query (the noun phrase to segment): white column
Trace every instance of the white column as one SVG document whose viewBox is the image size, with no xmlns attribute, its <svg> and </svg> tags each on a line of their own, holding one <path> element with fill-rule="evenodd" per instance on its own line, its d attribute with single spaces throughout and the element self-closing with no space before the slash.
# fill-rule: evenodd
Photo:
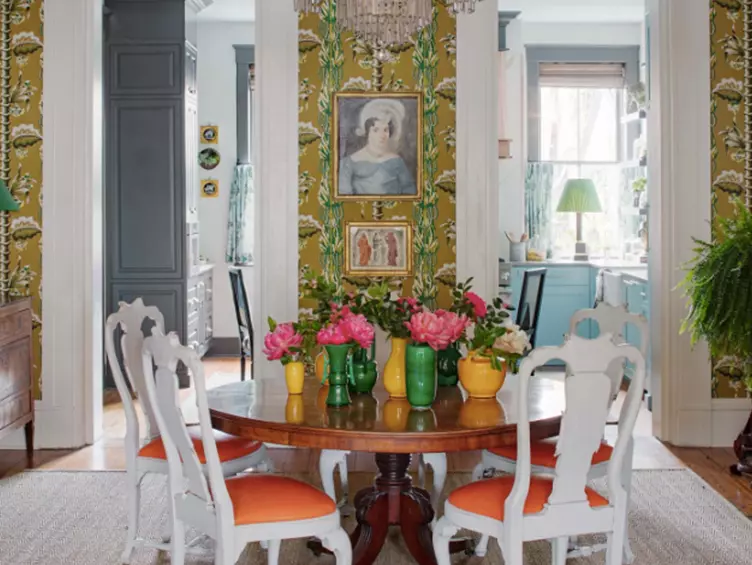
<svg viewBox="0 0 752 565">
<path fill-rule="evenodd" d="M 490 0 L 478 3 L 475 14 L 460 14 L 457 18 L 457 258 L 457 275 L 459 282 L 474 276 L 474 287 L 487 301 L 498 294 L 499 197 L 498 176 L 498 98 L 497 63 L 498 41 L 498 8 L 496 2 Z"/>
<path fill-rule="evenodd" d="M 92 442 L 101 428 L 102 394 L 102 350 L 103 282 L 102 247 L 102 189 L 101 174 L 102 152 L 102 0 L 46 0 L 45 5 L 43 123 L 44 149 L 43 178 L 43 208 L 42 401 L 36 403 L 36 447 L 75 447 Z M 21 444 L 20 438 L 10 438 L 13 443 Z"/>
<path fill-rule="evenodd" d="M 254 154 L 256 199 L 254 273 L 251 291 L 255 334 L 255 349 L 256 377 L 281 376 L 282 368 L 278 362 L 268 363 L 262 353 L 263 337 L 268 328 L 266 319 L 269 315 L 279 321 L 296 320 L 298 310 L 298 241 L 297 237 L 298 205 L 297 181 L 298 175 L 298 76 L 297 17 L 291 1 L 256 0 L 256 89 L 254 99 Z"/>
<path fill-rule="evenodd" d="M 711 371 L 707 348 L 703 343 L 691 349 L 689 335 L 679 335 L 681 322 L 686 313 L 686 305 L 681 292 L 674 289 L 684 275 L 682 267 L 693 255 L 693 237 L 708 240 L 711 198 L 710 135 L 709 19 L 707 1 L 689 0 L 679 3 L 668 0 L 648 0 L 650 24 L 652 96 L 648 113 L 648 136 L 650 213 L 649 222 L 650 249 L 649 258 L 650 297 L 651 301 L 652 389 L 654 393 L 654 433 L 663 439 L 679 445 L 710 445 L 712 436 L 710 383 Z"/>
</svg>

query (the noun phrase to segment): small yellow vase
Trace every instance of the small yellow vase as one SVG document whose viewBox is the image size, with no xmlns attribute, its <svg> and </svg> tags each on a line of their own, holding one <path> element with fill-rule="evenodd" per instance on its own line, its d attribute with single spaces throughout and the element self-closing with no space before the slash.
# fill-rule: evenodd
<svg viewBox="0 0 752 565">
<path fill-rule="evenodd" d="M 317 382 L 321 384 L 324 378 L 325 358 L 326 354 L 325 351 L 321 351 L 317 356 L 315 362 L 315 367 Z M 329 385 L 328 379 L 323 383 L 324 387 Z"/>
<path fill-rule="evenodd" d="M 468 357 L 460 360 L 458 366 L 459 379 L 462 386 L 471 398 L 494 398 L 503 385 L 506 377 L 506 363 L 502 361 L 502 371 L 493 370 L 490 358 L 473 358 L 470 353 Z"/>
<path fill-rule="evenodd" d="M 391 398 L 385 404 L 383 410 L 383 415 L 384 423 L 388 430 L 395 432 L 400 432 L 406 429 L 411 408 L 410 404 L 406 398 Z"/>
<path fill-rule="evenodd" d="M 285 367 L 285 376 L 288 392 L 289 394 L 294 395 L 302 394 L 304 381 L 305 370 L 303 362 L 289 362 Z"/>
<path fill-rule="evenodd" d="M 383 379 L 384 388 L 389 394 L 391 398 L 406 398 L 407 394 L 406 387 L 406 362 L 405 358 L 406 352 L 407 339 L 393 337 L 391 340 L 391 354 L 385 365 Z"/>
<path fill-rule="evenodd" d="M 304 407 L 303 396 L 299 394 L 290 394 L 288 397 L 285 412 L 285 417 L 287 422 L 293 424 L 300 424 L 304 422 Z"/>
<path fill-rule="evenodd" d="M 461 406 L 459 418 L 460 425 L 465 428 L 471 429 L 475 429 L 498 426 L 501 422 L 503 415 L 503 410 L 501 405 L 496 398 L 474 398 L 470 397 Z"/>
</svg>

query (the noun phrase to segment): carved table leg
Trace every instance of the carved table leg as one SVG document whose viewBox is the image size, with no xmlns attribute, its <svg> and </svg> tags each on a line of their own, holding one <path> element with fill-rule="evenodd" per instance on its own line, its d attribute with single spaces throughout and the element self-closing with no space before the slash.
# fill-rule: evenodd
<svg viewBox="0 0 752 565">
<path fill-rule="evenodd" d="M 434 514 L 429 493 L 422 489 L 413 486 L 411 478 L 407 471 L 412 457 L 408 454 L 376 454 L 375 458 L 379 471 L 373 486 L 362 490 L 357 494 L 354 501 L 358 525 L 351 535 L 354 565 L 372 565 L 378 556 L 384 544 L 390 526 L 399 524 L 406 545 L 413 558 L 421 565 L 437 565 L 432 544 L 432 535 L 430 527 Z M 450 552 L 472 551 L 473 547 L 468 540 L 458 540 L 451 543 Z M 311 542 L 308 546 L 317 554 L 323 552 L 319 543 Z"/>
</svg>

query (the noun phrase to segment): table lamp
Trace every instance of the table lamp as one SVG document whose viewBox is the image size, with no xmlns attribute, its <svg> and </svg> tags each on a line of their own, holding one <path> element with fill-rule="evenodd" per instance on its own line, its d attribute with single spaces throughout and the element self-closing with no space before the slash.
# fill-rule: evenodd
<svg viewBox="0 0 752 565">
<path fill-rule="evenodd" d="M 0 178 L 0 211 L 16 211 L 20 209 L 20 206 L 18 202 L 11 194 L 5 182 Z"/>
<path fill-rule="evenodd" d="M 583 241 L 582 228 L 582 213 L 596 213 L 602 211 L 595 185 L 591 179 L 575 178 L 567 180 L 557 207 L 557 212 L 572 212 L 576 213 L 576 244 L 574 260 L 579 261 L 584 261 L 588 260 L 587 244 Z"/>
<path fill-rule="evenodd" d="M 0 212 L 12 211 L 16 211 L 20 209 L 20 204 L 11 194 L 7 187 L 6 183 L 0 178 Z M 0 280 L 0 303 L 6 303 L 9 297 L 8 280 Z M 9 229 L 10 221 L 7 217 L 3 217 L 0 223 L 0 232 L 5 232 Z M 0 250 L 0 255 L 5 254 L 6 261 L 8 257 L 8 248 Z"/>
</svg>

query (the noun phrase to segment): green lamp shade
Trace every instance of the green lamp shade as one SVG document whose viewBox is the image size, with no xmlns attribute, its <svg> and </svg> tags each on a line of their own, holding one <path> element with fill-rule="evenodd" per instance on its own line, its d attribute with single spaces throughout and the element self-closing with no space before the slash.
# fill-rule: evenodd
<svg viewBox="0 0 752 565">
<path fill-rule="evenodd" d="M 18 202 L 10 193 L 4 181 L 0 180 L 0 211 L 15 211 L 19 210 L 20 206 Z"/>
<path fill-rule="evenodd" d="M 569 179 L 566 183 L 557 207 L 557 212 L 597 213 L 602 211 L 595 185 L 591 179 Z"/>
</svg>

